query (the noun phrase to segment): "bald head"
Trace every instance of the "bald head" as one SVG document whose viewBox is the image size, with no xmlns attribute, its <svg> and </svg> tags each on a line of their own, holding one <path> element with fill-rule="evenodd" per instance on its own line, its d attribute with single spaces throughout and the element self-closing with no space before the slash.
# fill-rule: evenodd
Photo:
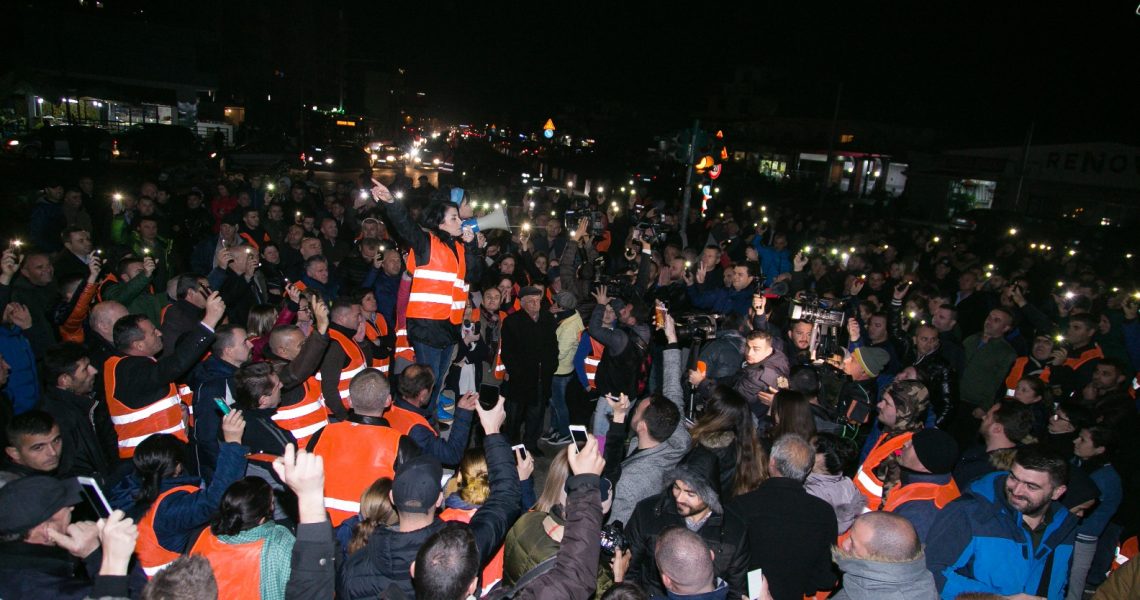
<svg viewBox="0 0 1140 600">
<path fill-rule="evenodd" d="M 390 402 L 390 387 L 384 375 L 376 369 L 368 368 L 355 375 L 350 383 L 349 391 L 351 404 L 355 413 L 362 416 L 381 417 Z"/>
<path fill-rule="evenodd" d="M 305 335 L 296 325 L 279 325 L 272 330 L 269 337 L 268 345 L 271 352 L 274 356 L 290 361 L 296 358 L 305 339 Z"/>
<path fill-rule="evenodd" d="M 658 537 L 655 548 L 655 558 L 666 588 L 675 594 L 687 595 L 711 592 L 715 586 L 715 572 L 712 552 L 699 535 L 683 527 L 673 527 L 666 530 Z"/>
<path fill-rule="evenodd" d="M 113 331 L 115 322 L 129 313 L 125 306 L 115 301 L 105 301 L 97 304 L 91 309 L 89 318 L 92 329 L 97 333 L 106 341 L 110 343 L 113 342 Z"/>
<path fill-rule="evenodd" d="M 859 558 L 888 562 L 905 562 L 917 559 L 922 554 L 922 546 L 914 528 L 905 518 L 892 513 L 876 511 L 863 514 L 857 518 L 851 528 L 850 547 L 844 550 Z"/>
</svg>

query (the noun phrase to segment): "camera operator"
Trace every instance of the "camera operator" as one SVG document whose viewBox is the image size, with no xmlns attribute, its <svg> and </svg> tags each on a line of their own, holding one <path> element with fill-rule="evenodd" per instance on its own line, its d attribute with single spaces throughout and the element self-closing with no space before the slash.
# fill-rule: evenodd
<svg viewBox="0 0 1140 600">
<path fill-rule="evenodd" d="M 780 386 L 786 387 L 789 370 L 784 354 L 774 351 L 772 335 L 765 331 L 753 331 L 747 335 L 744 366 L 728 378 L 718 381 L 708 377 L 699 370 L 690 370 L 689 381 L 700 397 L 707 399 L 718 383 L 726 383 L 748 400 L 752 412 L 759 418 L 766 415 L 775 393 Z"/>
<path fill-rule="evenodd" d="M 747 347 L 746 336 L 751 330 L 746 319 L 739 315 L 731 314 L 726 316 L 717 328 L 714 338 L 703 343 L 700 349 L 699 360 L 707 366 L 704 374 L 708 379 L 718 380 L 730 378 L 740 370 L 745 358 Z"/>
</svg>

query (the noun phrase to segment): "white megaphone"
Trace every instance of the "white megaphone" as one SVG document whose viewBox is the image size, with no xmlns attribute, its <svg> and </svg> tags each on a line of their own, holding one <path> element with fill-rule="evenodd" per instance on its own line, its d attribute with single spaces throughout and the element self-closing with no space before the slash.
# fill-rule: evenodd
<svg viewBox="0 0 1140 600">
<path fill-rule="evenodd" d="M 511 230 L 503 207 L 500 206 L 490 213 L 480 217 L 465 220 L 462 224 L 463 228 L 468 228 L 474 233 L 486 230 Z"/>
</svg>

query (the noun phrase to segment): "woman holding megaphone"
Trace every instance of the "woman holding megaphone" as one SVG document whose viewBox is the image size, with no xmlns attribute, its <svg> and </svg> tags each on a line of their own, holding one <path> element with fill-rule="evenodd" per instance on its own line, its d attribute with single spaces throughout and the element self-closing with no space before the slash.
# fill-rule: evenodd
<svg viewBox="0 0 1140 600">
<path fill-rule="evenodd" d="M 435 376 L 435 383 L 427 409 L 434 422 L 438 420 L 436 409 L 444 380 L 460 338 L 460 328 L 468 298 L 469 282 L 479 282 L 483 263 L 478 256 L 485 240 L 463 225 L 456 202 L 432 202 L 422 213 L 422 228 L 411 220 L 403 204 L 398 202 L 385 186 L 373 179 L 372 196 L 382 204 L 391 223 L 408 248 L 407 269 L 412 281 L 405 314 L 408 336 L 415 353 L 416 362 L 428 366 Z"/>
</svg>

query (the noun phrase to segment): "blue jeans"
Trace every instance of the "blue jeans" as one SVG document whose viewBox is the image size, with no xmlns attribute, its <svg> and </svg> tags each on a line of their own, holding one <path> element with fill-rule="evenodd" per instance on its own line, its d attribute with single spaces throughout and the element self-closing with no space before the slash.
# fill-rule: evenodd
<svg viewBox="0 0 1140 600">
<path fill-rule="evenodd" d="M 444 348 L 438 348 L 422 343 L 412 342 L 417 364 L 428 366 L 432 370 L 434 377 L 434 385 L 430 395 L 427 410 L 433 424 L 437 419 L 438 397 L 443 388 L 445 379 L 456 350 L 456 345 L 450 345 Z"/>
<path fill-rule="evenodd" d="M 569 436 L 569 413 L 566 401 L 566 391 L 572 377 L 576 377 L 576 373 L 572 373 L 565 375 L 555 375 L 552 380 L 552 392 L 550 400 L 551 412 L 550 424 L 552 430 L 562 436 Z"/>
</svg>

